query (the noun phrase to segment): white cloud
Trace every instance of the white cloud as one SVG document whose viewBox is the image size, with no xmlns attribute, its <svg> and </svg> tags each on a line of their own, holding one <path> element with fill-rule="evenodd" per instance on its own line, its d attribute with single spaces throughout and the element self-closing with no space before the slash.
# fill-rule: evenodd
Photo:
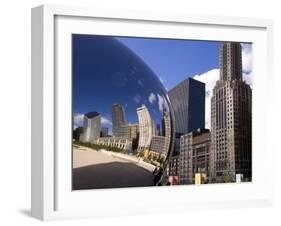
<svg viewBox="0 0 281 226">
<path fill-rule="evenodd" d="M 84 118 L 84 114 L 79 113 L 75 113 L 73 117 L 73 119 L 74 123 L 73 121 L 74 127 L 76 127 L 81 126 L 83 122 Z"/>
<path fill-rule="evenodd" d="M 84 115 L 84 114 L 79 113 L 75 113 L 73 118 L 74 120 L 73 125 L 74 123 L 74 128 L 76 128 L 83 125 Z M 106 125 L 112 125 L 112 122 L 107 118 L 102 116 L 101 119 L 101 124 Z"/>
<path fill-rule="evenodd" d="M 148 98 L 149 101 L 152 105 L 156 100 L 156 95 L 154 93 L 150 93 L 149 97 Z"/>
<path fill-rule="evenodd" d="M 252 87 L 253 85 L 253 73 L 251 72 L 247 73 L 243 73 L 243 79 L 246 83 Z"/>
<path fill-rule="evenodd" d="M 136 94 L 133 99 L 136 103 L 140 103 L 141 99 L 141 96 L 138 94 Z"/>
<path fill-rule="evenodd" d="M 208 71 L 205 73 L 199 75 L 195 75 L 193 78 L 204 83 L 205 83 L 205 88 L 206 93 L 205 98 L 205 127 L 210 129 L 210 119 L 211 103 L 212 91 L 215 85 L 217 80 L 219 80 L 219 69 L 213 69 L 209 71 Z"/>
<path fill-rule="evenodd" d="M 106 125 L 112 125 L 112 122 L 108 119 L 107 118 L 102 116 L 101 119 L 101 124 Z"/>
<path fill-rule="evenodd" d="M 242 50 L 242 65 L 243 73 L 250 73 L 252 70 L 252 44 L 241 43 L 243 44 L 241 44 Z"/>
</svg>

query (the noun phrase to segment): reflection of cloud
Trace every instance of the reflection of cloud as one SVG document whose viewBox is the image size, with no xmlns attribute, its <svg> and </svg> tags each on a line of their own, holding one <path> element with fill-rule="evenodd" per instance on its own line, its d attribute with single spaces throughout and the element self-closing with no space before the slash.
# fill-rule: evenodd
<svg viewBox="0 0 281 226">
<path fill-rule="evenodd" d="M 150 93 L 149 97 L 148 98 L 149 101 L 152 105 L 156 100 L 156 95 L 154 93 Z"/>
<path fill-rule="evenodd" d="M 242 50 L 242 68 L 244 73 L 250 73 L 252 70 L 252 44 L 241 43 L 243 44 L 241 44 Z"/>
<path fill-rule="evenodd" d="M 141 96 L 138 94 L 136 94 L 133 99 L 136 103 L 140 103 L 141 99 Z"/>
<path fill-rule="evenodd" d="M 77 127 L 82 125 L 84 118 L 84 114 L 79 113 L 75 113 L 73 117 L 73 120 L 74 128 L 78 128 Z"/>
<path fill-rule="evenodd" d="M 76 128 L 83 125 L 84 115 L 84 114 L 79 113 L 75 113 L 73 119 L 74 120 L 73 124 L 74 128 Z M 103 116 L 101 118 L 101 124 L 106 125 L 112 125 L 112 122 L 107 118 Z"/>
<path fill-rule="evenodd" d="M 101 119 L 101 124 L 106 125 L 112 125 L 112 122 L 108 119 L 106 117 L 102 116 Z"/>
<path fill-rule="evenodd" d="M 125 87 L 128 81 L 128 79 L 125 73 L 121 72 L 116 72 L 118 73 L 114 73 L 111 75 L 111 79 L 112 85 L 113 85 L 119 88 Z"/>
<path fill-rule="evenodd" d="M 139 85 L 143 87 L 144 86 L 143 81 L 144 80 L 140 79 L 137 81 Z"/>
<path fill-rule="evenodd" d="M 159 79 L 163 85 L 166 81 L 166 80 L 161 77 L 159 77 Z"/>
<path fill-rule="evenodd" d="M 165 98 L 159 94 L 157 94 L 158 100 L 158 107 L 160 112 L 163 112 L 163 110 L 168 110 L 169 108 L 168 109 L 168 104 Z"/>
<path fill-rule="evenodd" d="M 162 96 L 158 94 L 157 95 L 158 99 L 158 103 L 159 111 L 162 112 L 163 112 L 163 105 L 164 101 Z"/>
<path fill-rule="evenodd" d="M 205 73 L 199 75 L 195 75 L 193 78 L 204 83 L 205 83 L 205 88 L 206 93 L 205 98 L 205 126 L 206 128 L 210 128 L 210 117 L 211 103 L 212 91 L 216 83 L 216 82 L 219 78 L 219 69 L 213 69 L 209 71 L 208 71 Z"/>
</svg>

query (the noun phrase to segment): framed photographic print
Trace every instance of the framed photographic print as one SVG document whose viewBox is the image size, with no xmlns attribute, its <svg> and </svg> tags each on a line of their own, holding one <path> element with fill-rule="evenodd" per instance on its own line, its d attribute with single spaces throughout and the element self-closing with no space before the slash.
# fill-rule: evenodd
<svg viewBox="0 0 281 226">
<path fill-rule="evenodd" d="M 207 16 L 181 15 L 112 11 L 74 7 L 45 5 L 32 9 L 32 216 L 44 220 L 151 213 L 203 209 L 269 205 L 272 203 L 272 151 L 268 146 L 268 128 L 266 123 L 271 106 L 270 95 L 273 81 L 272 66 L 272 21 L 260 19 Z"/>
</svg>

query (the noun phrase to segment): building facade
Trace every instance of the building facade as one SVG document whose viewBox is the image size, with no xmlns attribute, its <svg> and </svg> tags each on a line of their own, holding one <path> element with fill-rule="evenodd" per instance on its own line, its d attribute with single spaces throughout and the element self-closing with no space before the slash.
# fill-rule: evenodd
<svg viewBox="0 0 281 226">
<path fill-rule="evenodd" d="M 119 127 L 118 137 L 131 138 L 135 139 L 136 138 L 137 138 L 139 130 L 139 128 L 138 124 L 126 124 L 128 125 L 123 125 Z"/>
<path fill-rule="evenodd" d="M 163 135 L 156 135 L 159 134 L 157 128 L 153 134 L 151 141 L 150 150 L 151 151 L 155 153 L 159 154 L 163 156 L 167 156 L 168 155 L 171 144 L 172 131 L 171 126 L 171 120 L 170 116 L 165 109 L 164 111 L 163 109 L 163 116 L 162 120 L 163 124 Z"/>
<path fill-rule="evenodd" d="M 174 116 L 175 139 L 174 140 L 173 155 L 178 155 L 180 150 L 179 151 L 180 136 L 196 130 L 199 128 L 205 128 L 205 84 L 201 82 L 191 78 L 187 78 L 169 91 L 168 94 L 173 112 Z"/>
<path fill-rule="evenodd" d="M 199 173 L 205 174 L 207 178 L 209 177 L 210 161 L 209 157 L 211 144 L 211 132 L 207 129 L 197 129 L 199 130 L 181 136 L 180 143 L 179 167 L 179 180 L 180 184 L 195 184 L 195 175 Z"/>
<path fill-rule="evenodd" d="M 169 176 L 179 176 L 180 160 L 180 156 L 178 155 L 174 155 L 176 156 L 172 156 L 170 159 L 169 164 L 169 170 L 168 172 Z"/>
<path fill-rule="evenodd" d="M 109 135 L 108 131 L 110 130 L 106 127 L 102 127 L 101 129 L 101 133 L 100 137 L 108 137 Z"/>
<path fill-rule="evenodd" d="M 240 43 L 223 43 L 220 48 L 220 77 L 213 90 L 213 95 L 211 99 L 211 128 L 212 134 L 211 138 L 212 142 L 211 151 L 211 172 L 213 182 L 217 182 L 220 177 L 227 176 L 235 178 L 235 174 L 242 174 L 251 181 L 252 155 L 252 91 L 250 86 L 243 81 L 242 74 L 242 64 L 241 47 Z"/>
<path fill-rule="evenodd" d="M 115 137 L 120 137 L 120 129 L 121 127 L 126 125 L 125 116 L 125 114 L 123 106 L 120 104 L 113 104 L 112 107 L 112 135 Z"/>
<path fill-rule="evenodd" d="M 164 109 L 163 114 L 164 129 L 164 133 L 163 135 L 165 138 L 165 145 L 163 151 L 162 149 L 162 154 L 168 155 L 170 148 L 170 147 L 172 144 L 172 140 L 173 136 L 172 131 L 173 133 L 172 129 L 171 118 L 170 114 L 166 111 Z"/>
<path fill-rule="evenodd" d="M 152 136 L 150 148 L 149 147 L 150 151 L 151 151 L 158 154 L 167 154 L 163 151 L 165 150 L 166 138 L 163 136 Z"/>
<path fill-rule="evenodd" d="M 154 129 L 153 128 L 153 123 L 149 112 L 145 105 L 143 105 L 139 108 L 137 108 L 137 112 L 139 124 L 139 134 L 138 151 L 143 151 L 150 148 L 151 141 L 153 134 Z"/>
<path fill-rule="evenodd" d="M 77 141 L 81 140 L 81 136 L 83 132 L 83 127 L 78 127 L 74 129 L 73 134 L 73 139 Z"/>
<path fill-rule="evenodd" d="M 83 132 L 81 136 L 81 141 L 84 142 L 91 142 L 95 139 L 96 139 L 100 137 L 101 127 L 101 116 L 99 113 L 95 112 L 90 112 L 84 115 L 83 129 Z"/>
<path fill-rule="evenodd" d="M 169 91 L 168 94 L 171 104 L 175 119 L 175 133 L 186 134 L 193 131 L 199 128 L 205 128 L 205 84 L 201 82 L 191 78 L 187 78 Z"/>
</svg>

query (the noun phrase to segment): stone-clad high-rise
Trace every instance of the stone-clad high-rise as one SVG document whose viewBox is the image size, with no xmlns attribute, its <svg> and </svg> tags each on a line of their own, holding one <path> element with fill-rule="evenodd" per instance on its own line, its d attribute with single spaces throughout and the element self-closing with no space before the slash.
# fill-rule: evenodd
<svg viewBox="0 0 281 226">
<path fill-rule="evenodd" d="M 144 105 L 140 106 L 142 107 L 137 108 L 137 112 L 139 123 L 139 138 L 138 149 L 139 151 L 143 151 L 150 148 L 151 140 L 152 139 L 154 126 L 153 125 L 153 121 L 149 112 L 146 106 Z"/>
<path fill-rule="evenodd" d="M 101 115 L 97 112 L 93 111 L 95 112 L 90 112 L 84 115 L 83 130 L 83 132 L 81 136 L 81 141 L 84 142 L 91 142 L 96 139 L 100 137 L 101 125 Z"/>
<path fill-rule="evenodd" d="M 234 43 L 226 42 L 221 44 L 220 51 L 220 77 L 213 90 L 213 95 L 211 99 L 211 141 L 210 168 L 211 180 L 214 182 L 218 182 L 225 176 L 229 176 L 229 178 L 235 178 L 235 174 L 243 174 L 246 179 L 251 180 L 252 158 L 252 91 L 250 86 L 243 81 L 242 72 L 242 64 L 241 47 L 240 43 Z"/>
<path fill-rule="evenodd" d="M 121 130 L 120 132 L 122 126 L 126 125 L 125 118 L 125 114 L 123 106 L 121 104 L 117 104 L 117 103 L 112 105 L 112 132 L 114 137 L 120 137 L 121 135 Z"/>
</svg>

